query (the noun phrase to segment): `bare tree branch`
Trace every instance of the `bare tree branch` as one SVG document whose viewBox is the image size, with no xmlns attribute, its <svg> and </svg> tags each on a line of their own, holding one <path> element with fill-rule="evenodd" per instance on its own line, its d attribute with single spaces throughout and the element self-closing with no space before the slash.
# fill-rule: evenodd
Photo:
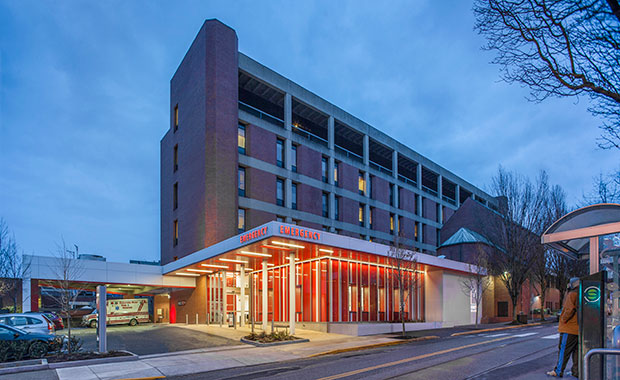
<svg viewBox="0 0 620 380">
<path fill-rule="evenodd" d="M 419 277 L 416 272 L 418 267 L 416 255 L 412 247 L 406 246 L 402 228 L 397 235 L 395 235 L 393 242 L 389 249 L 388 253 L 389 261 L 398 284 L 400 293 L 399 301 L 400 311 L 400 317 L 402 325 L 402 336 L 406 335 L 404 311 L 405 311 L 405 300 L 418 286 Z"/>
</svg>

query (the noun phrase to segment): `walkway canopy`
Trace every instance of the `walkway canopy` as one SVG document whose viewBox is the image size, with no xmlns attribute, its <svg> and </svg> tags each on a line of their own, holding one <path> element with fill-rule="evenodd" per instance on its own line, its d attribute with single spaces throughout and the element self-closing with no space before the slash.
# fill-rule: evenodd
<svg viewBox="0 0 620 380">
<path fill-rule="evenodd" d="M 568 257 L 574 259 L 579 259 L 589 256 L 590 260 L 590 273 L 594 273 L 598 272 L 599 262 L 599 237 L 620 232 L 620 204 L 603 203 L 584 207 L 567 214 L 552 224 L 541 237 L 542 244 L 546 244 L 558 250 Z"/>
</svg>

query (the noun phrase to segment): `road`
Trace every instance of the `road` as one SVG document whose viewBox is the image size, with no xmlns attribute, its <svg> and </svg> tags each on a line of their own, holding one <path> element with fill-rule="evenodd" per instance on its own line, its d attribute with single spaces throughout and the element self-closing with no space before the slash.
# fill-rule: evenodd
<svg viewBox="0 0 620 380">
<path fill-rule="evenodd" d="M 471 335 L 442 338 L 437 340 L 410 343 L 374 349 L 278 363 L 229 369 L 188 376 L 168 377 L 167 379 L 185 380 L 190 379 L 293 379 L 297 380 L 308 379 L 334 380 L 339 379 L 469 379 L 546 379 L 544 373 L 552 368 L 557 358 L 557 324 L 515 329 Z"/>
</svg>

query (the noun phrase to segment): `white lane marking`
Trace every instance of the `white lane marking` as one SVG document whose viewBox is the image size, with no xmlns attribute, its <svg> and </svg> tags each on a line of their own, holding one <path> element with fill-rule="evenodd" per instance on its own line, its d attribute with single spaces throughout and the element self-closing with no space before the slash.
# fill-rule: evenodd
<svg viewBox="0 0 620 380">
<path fill-rule="evenodd" d="M 521 334 L 515 335 L 512 336 L 516 337 L 525 337 L 529 336 L 538 334 L 535 332 L 534 332 L 532 332 L 528 333 Z"/>
<path fill-rule="evenodd" d="M 559 337 L 559 333 L 555 333 L 557 334 L 554 334 L 542 337 L 542 339 L 558 339 Z"/>
<path fill-rule="evenodd" d="M 487 337 L 497 337 L 509 335 L 508 333 L 499 333 L 498 334 L 486 335 L 483 336 Z"/>
</svg>

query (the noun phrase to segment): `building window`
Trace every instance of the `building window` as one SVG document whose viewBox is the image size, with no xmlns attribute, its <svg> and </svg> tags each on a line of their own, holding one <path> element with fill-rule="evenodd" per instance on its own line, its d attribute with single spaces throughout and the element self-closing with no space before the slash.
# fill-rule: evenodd
<svg viewBox="0 0 620 380">
<path fill-rule="evenodd" d="M 174 146 L 173 157 L 173 172 L 176 172 L 178 169 L 178 144 Z"/>
<path fill-rule="evenodd" d="M 276 150 L 276 160 L 277 166 L 284 168 L 284 140 L 280 139 L 277 139 Z"/>
<path fill-rule="evenodd" d="M 508 317 L 508 302 L 506 301 L 500 301 L 498 302 L 497 303 L 497 316 L 500 317 Z"/>
<path fill-rule="evenodd" d="M 395 220 L 394 214 L 390 214 L 390 234 L 394 234 Z"/>
<path fill-rule="evenodd" d="M 174 124 L 174 132 L 176 132 L 178 130 L 179 122 L 178 103 L 174 108 L 173 122 Z"/>
<path fill-rule="evenodd" d="M 370 198 L 372 199 L 373 195 L 372 194 L 372 188 L 373 176 L 369 176 L 369 180 L 367 185 L 368 193 L 367 193 Z"/>
<path fill-rule="evenodd" d="M 374 208 L 370 208 L 369 217 L 369 223 L 370 229 L 373 229 L 373 218 Z"/>
<path fill-rule="evenodd" d="M 359 204 L 359 210 L 358 217 L 359 225 L 363 227 L 364 225 L 364 213 L 365 205 L 363 204 Z"/>
<path fill-rule="evenodd" d="M 321 170 L 322 176 L 322 181 L 326 183 L 328 182 L 328 158 L 323 156 L 322 159 L 321 166 L 322 164 L 322 172 Z"/>
<path fill-rule="evenodd" d="M 238 195 L 242 197 L 246 197 L 246 189 L 245 172 L 245 168 L 243 167 L 238 167 Z"/>
<path fill-rule="evenodd" d="M 440 244 L 440 229 L 436 229 L 436 245 L 439 246 Z"/>
<path fill-rule="evenodd" d="M 293 172 L 297 172 L 297 145 L 292 145 L 291 164 L 291 169 Z"/>
<path fill-rule="evenodd" d="M 246 130 L 245 125 L 239 123 L 238 128 L 238 152 L 245 155 L 246 153 Z"/>
<path fill-rule="evenodd" d="M 178 182 L 175 182 L 173 186 L 173 210 L 176 210 L 178 207 Z"/>
<path fill-rule="evenodd" d="M 366 182 L 364 177 L 364 173 L 360 171 L 358 174 L 358 191 L 360 195 L 364 195 L 365 194 L 366 186 Z"/>
<path fill-rule="evenodd" d="M 279 222 L 284 222 L 285 220 L 286 219 L 282 216 L 276 216 L 276 221 Z"/>
<path fill-rule="evenodd" d="M 403 230 L 403 218 L 402 216 L 398 216 L 398 220 L 397 233 L 398 234 L 400 235 Z"/>
<path fill-rule="evenodd" d="M 415 241 L 419 241 L 419 234 L 420 224 L 419 222 L 415 222 L 414 229 L 414 237 Z"/>
<path fill-rule="evenodd" d="M 322 193 L 322 216 L 324 217 L 328 217 L 329 211 L 329 201 L 328 197 L 329 197 L 327 193 Z"/>
<path fill-rule="evenodd" d="M 173 245 L 175 248 L 178 244 L 179 235 L 178 220 L 174 220 L 173 225 Z"/>
<path fill-rule="evenodd" d="M 244 231 L 245 231 L 245 209 L 239 208 L 238 211 L 238 232 L 240 233 Z"/>
<path fill-rule="evenodd" d="M 339 211 L 340 197 L 335 197 L 334 200 L 334 208 L 335 212 L 334 219 L 336 220 L 340 220 L 339 215 Z"/>
<path fill-rule="evenodd" d="M 285 180 L 278 178 L 276 184 L 276 204 L 279 206 L 284 206 L 284 181 Z"/>
<path fill-rule="evenodd" d="M 339 175 L 338 177 L 339 166 L 339 162 L 335 162 L 334 165 L 334 174 L 333 172 L 334 178 L 334 182 L 335 186 L 338 186 L 338 181 Z"/>
<path fill-rule="evenodd" d="M 438 222 L 438 224 L 441 220 L 441 208 L 440 204 L 436 204 L 436 222 Z"/>
<path fill-rule="evenodd" d="M 296 183 L 292 183 L 291 194 L 291 208 L 295 210 L 297 209 L 297 185 Z"/>
<path fill-rule="evenodd" d="M 292 219 L 291 223 L 294 225 L 298 225 L 300 224 L 300 220 Z"/>
</svg>

